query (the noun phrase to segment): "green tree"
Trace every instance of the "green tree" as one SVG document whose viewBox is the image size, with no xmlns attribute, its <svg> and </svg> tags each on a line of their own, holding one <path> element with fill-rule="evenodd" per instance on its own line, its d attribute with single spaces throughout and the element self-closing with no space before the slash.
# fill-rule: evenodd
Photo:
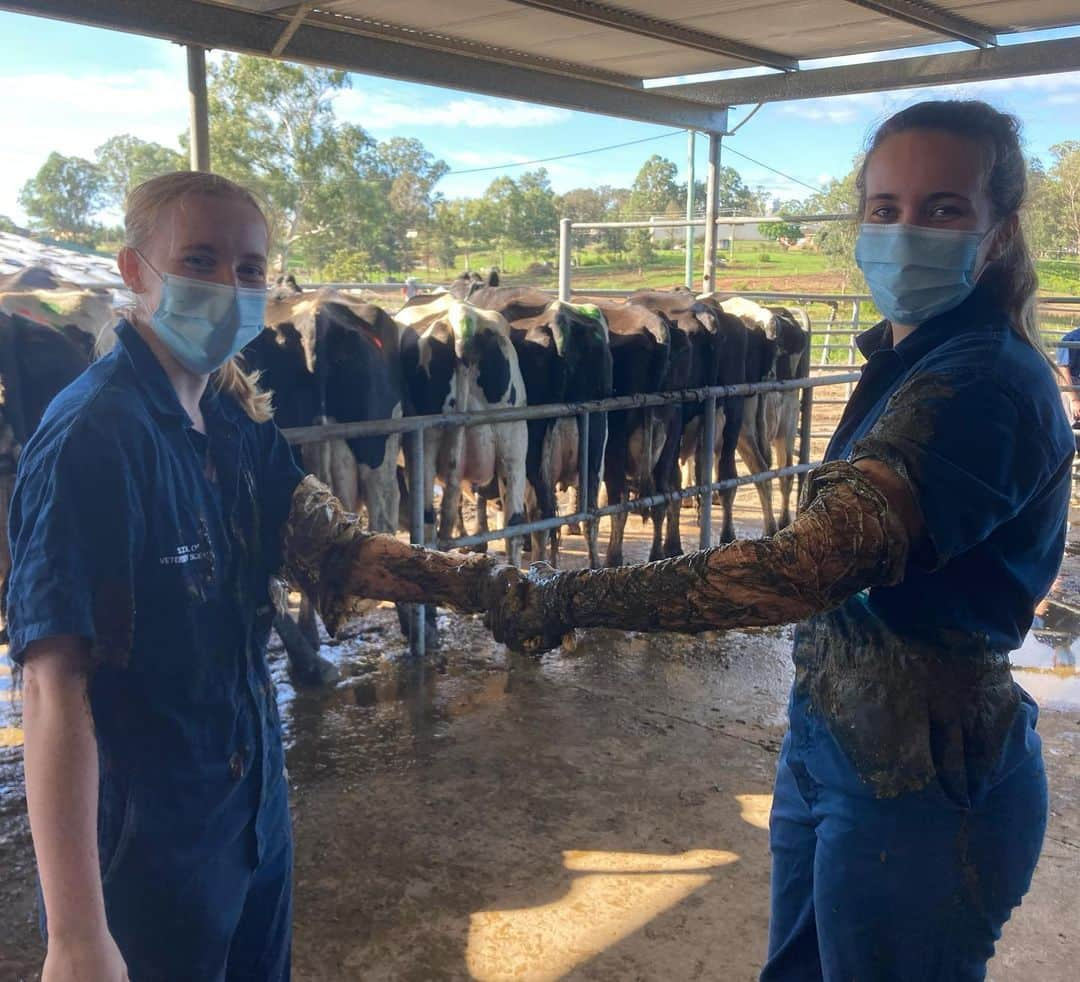
<svg viewBox="0 0 1080 982">
<path fill-rule="evenodd" d="M 6 215 L 0 215 L 0 232 L 15 234 L 18 234 L 20 230 L 18 225 Z"/>
<path fill-rule="evenodd" d="M 350 83 L 345 72 L 310 68 L 252 57 L 226 55 L 210 71 L 208 88 L 213 169 L 255 190 L 267 203 L 280 270 L 285 270 L 291 249 L 302 245 L 311 261 L 324 260 L 333 250 L 366 248 L 376 254 L 387 245 L 378 239 L 381 218 L 387 213 L 386 190 L 376 167 L 374 141 L 359 127 L 338 124 L 334 113 L 333 97 Z"/>
<path fill-rule="evenodd" d="M 99 228 L 92 219 L 104 203 L 104 179 L 96 164 L 79 157 L 69 157 L 53 152 L 49 156 L 36 175 L 25 183 L 19 194 L 19 201 L 36 227 L 48 231 L 56 236 L 93 245 Z"/>
<path fill-rule="evenodd" d="M 760 223 L 759 229 L 762 235 L 767 238 L 778 242 L 782 240 L 790 244 L 802 237 L 802 227 L 798 224 L 787 222 Z"/>
<path fill-rule="evenodd" d="M 638 219 L 664 215 L 668 208 L 677 201 L 678 187 L 675 180 L 677 168 L 674 163 L 658 155 L 653 155 L 642 165 L 631 188 L 629 207 Z M 653 232 L 649 229 L 634 229 L 630 236 L 630 259 L 639 268 L 639 276 L 647 264 L 654 259 Z"/>
<path fill-rule="evenodd" d="M 143 140 L 129 134 L 112 136 L 95 150 L 96 163 L 103 177 L 103 193 L 108 204 L 121 208 L 129 192 L 136 186 L 153 177 L 187 168 L 188 162 L 183 154 L 157 143 Z"/>
<path fill-rule="evenodd" d="M 729 166 L 721 166 L 718 171 L 717 190 L 717 204 L 718 212 L 723 215 L 744 215 L 765 210 L 761 194 L 755 194 L 745 183 L 737 170 Z M 705 214 L 707 199 L 707 186 L 705 180 L 695 180 L 694 205 L 694 214 L 700 217 Z M 686 181 L 676 186 L 676 199 L 685 209 L 686 189 Z"/>
<path fill-rule="evenodd" d="M 1050 151 L 1054 161 L 1048 174 L 1050 204 L 1057 216 L 1057 235 L 1065 252 L 1074 255 L 1080 255 L 1080 141 L 1070 140 L 1051 146 Z"/>
<path fill-rule="evenodd" d="M 518 215 L 522 207 L 522 194 L 516 182 L 509 177 L 503 176 L 494 180 L 486 189 L 483 199 L 483 206 L 479 213 L 482 228 L 487 238 L 494 245 L 498 252 L 500 268 L 505 269 L 506 263 L 506 251 L 515 244 L 518 227 Z"/>
<path fill-rule="evenodd" d="M 663 214 L 671 202 L 676 201 L 678 197 L 678 186 L 675 180 L 677 173 L 677 166 L 671 161 L 659 155 L 652 155 L 641 167 L 632 185 L 630 199 L 630 207 L 639 213 L 642 218 Z"/>
<path fill-rule="evenodd" d="M 413 243 L 418 241 L 428 231 L 437 199 L 434 193 L 435 184 L 450 170 L 445 162 L 434 157 L 419 140 L 396 137 L 377 145 L 374 155 L 375 175 L 380 184 L 389 209 L 387 230 L 395 247 L 394 261 L 398 269 L 410 270 L 414 261 Z"/>
<path fill-rule="evenodd" d="M 821 252 L 831 257 L 835 266 L 842 274 L 842 292 L 851 289 L 858 293 L 866 286 L 854 260 L 854 249 L 858 228 L 858 193 L 855 183 L 861 161 L 861 157 L 855 159 L 853 169 L 843 179 L 834 179 L 821 191 L 809 197 L 804 206 L 809 214 L 851 214 L 851 221 L 833 221 L 821 223 L 816 232 L 816 244 Z"/>
<path fill-rule="evenodd" d="M 520 196 L 520 203 L 514 229 L 514 239 L 529 255 L 536 256 L 553 248 L 556 242 L 559 216 L 556 204 L 556 197 L 550 183 L 547 170 L 542 168 L 522 174 L 517 183 Z"/>
</svg>

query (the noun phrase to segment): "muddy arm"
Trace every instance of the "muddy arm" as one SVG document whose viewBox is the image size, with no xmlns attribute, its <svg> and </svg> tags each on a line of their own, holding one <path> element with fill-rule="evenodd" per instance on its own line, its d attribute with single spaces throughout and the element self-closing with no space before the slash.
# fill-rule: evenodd
<svg viewBox="0 0 1080 982">
<path fill-rule="evenodd" d="M 792 525 L 769 539 L 739 541 L 723 547 L 644 565 L 591 571 L 559 572 L 536 570 L 520 582 L 508 583 L 506 595 L 488 617 L 497 638 L 513 648 L 542 651 L 558 644 L 564 634 L 577 627 L 609 627 L 629 630 L 685 632 L 790 623 L 834 607 L 862 588 L 898 582 L 906 565 L 910 539 L 907 524 L 867 474 L 850 464 L 839 462 L 821 466 L 812 477 L 806 506 Z"/>
<path fill-rule="evenodd" d="M 433 604 L 452 607 L 465 613 L 487 610 L 493 598 L 507 593 L 509 579 L 517 577 L 517 570 L 500 566 L 487 556 L 437 552 L 403 544 L 390 535 L 366 533 L 356 515 L 347 512 L 326 486 L 310 475 L 297 486 L 284 532 L 285 575 L 315 603 L 331 635 L 364 599 Z"/>
</svg>

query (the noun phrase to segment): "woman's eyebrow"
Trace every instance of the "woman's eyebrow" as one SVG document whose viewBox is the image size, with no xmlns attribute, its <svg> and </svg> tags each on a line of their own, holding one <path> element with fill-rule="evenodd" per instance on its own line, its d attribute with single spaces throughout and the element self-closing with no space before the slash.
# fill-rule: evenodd
<svg viewBox="0 0 1080 982">
<path fill-rule="evenodd" d="M 263 254 L 250 252 L 242 255 L 241 259 L 246 262 L 266 263 L 267 257 Z"/>
<path fill-rule="evenodd" d="M 896 194 L 883 192 L 881 193 L 877 193 L 869 196 L 867 200 L 880 200 L 895 201 L 898 197 Z"/>
<path fill-rule="evenodd" d="M 216 253 L 217 249 L 213 244 L 205 243 L 190 243 L 182 246 L 180 251 L 185 251 L 189 250 L 194 251 L 199 250 L 207 252 Z"/>
<path fill-rule="evenodd" d="M 958 199 L 962 201 L 970 203 L 970 199 L 965 195 L 959 192 L 943 191 L 938 191 L 927 196 L 926 201 L 931 202 L 938 201 L 944 199 Z"/>
</svg>

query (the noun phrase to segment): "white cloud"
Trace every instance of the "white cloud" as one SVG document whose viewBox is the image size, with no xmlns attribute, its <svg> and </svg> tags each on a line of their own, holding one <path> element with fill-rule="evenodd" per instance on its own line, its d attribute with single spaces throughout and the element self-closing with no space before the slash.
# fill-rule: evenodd
<svg viewBox="0 0 1080 982">
<path fill-rule="evenodd" d="M 517 128 L 554 125 L 568 120 L 572 114 L 564 110 L 509 101 L 495 101 L 473 97 L 455 98 L 439 104 L 412 103 L 385 92 L 369 91 L 362 88 L 351 88 L 341 91 L 335 98 L 335 106 L 341 117 L 372 130 L 390 130 L 401 127 L 419 125 L 450 128 L 462 127 L 473 128 Z"/>
<path fill-rule="evenodd" d="M 23 213 L 17 202 L 18 190 L 38 169 L 51 151 L 91 158 L 96 147 L 111 136 L 124 133 L 178 148 L 178 135 L 187 128 L 187 92 L 183 74 L 162 69 L 128 69 L 113 73 L 98 73 L 75 76 L 57 72 L 0 76 L 0 89 L 10 94 L 5 103 L 5 129 L 9 136 L 0 147 L 0 212 L 22 219 Z"/>
<path fill-rule="evenodd" d="M 802 120 L 826 122 L 834 124 L 846 124 L 858 119 L 859 113 L 855 106 L 840 106 L 829 108 L 812 103 L 785 103 L 780 105 L 780 113 L 784 115 L 793 116 Z"/>
</svg>

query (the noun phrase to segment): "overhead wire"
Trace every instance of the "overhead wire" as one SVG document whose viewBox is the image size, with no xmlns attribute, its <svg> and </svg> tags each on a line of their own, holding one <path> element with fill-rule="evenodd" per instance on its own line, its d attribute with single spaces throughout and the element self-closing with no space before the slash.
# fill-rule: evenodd
<svg viewBox="0 0 1080 982">
<path fill-rule="evenodd" d="M 683 135 L 687 131 L 680 129 L 649 137 L 606 146 L 537 159 L 489 166 L 450 171 L 446 173 L 445 177 L 471 174 L 520 167 L 572 158 L 668 138 L 677 135 Z"/>
</svg>

